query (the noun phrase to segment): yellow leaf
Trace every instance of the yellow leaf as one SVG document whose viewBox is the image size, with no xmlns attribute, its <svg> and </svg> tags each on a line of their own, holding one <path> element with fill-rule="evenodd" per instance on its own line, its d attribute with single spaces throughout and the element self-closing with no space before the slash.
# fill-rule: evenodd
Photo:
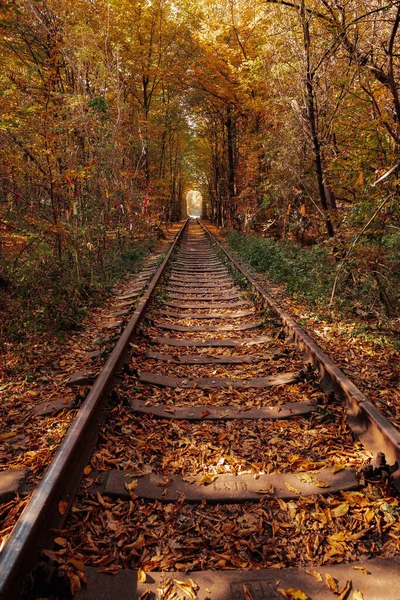
<svg viewBox="0 0 400 600">
<path fill-rule="evenodd" d="M 146 574 L 143 570 L 139 568 L 137 574 L 137 578 L 140 583 L 145 583 L 147 578 L 146 575 Z"/>
<path fill-rule="evenodd" d="M 198 481 L 199 484 L 202 483 L 206 485 L 209 484 L 213 483 L 217 478 L 219 476 L 216 474 L 203 474 Z"/>
<path fill-rule="evenodd" d="M 137 488 L 138 484 L 138 480 L 136 479 L 134 479 L 129 482 L 125 482 L 125 488 L 129 491 L 131 491 Z"/>
<path fill-rule="evenodd" d="M 351 581 L 347 581 L 344 587 L 337 595 L 337 600 L 345 600 L 346 597 L 351 588 Z"/>
<path fill-rule="evenodd" d="M 344 541 L 345 539 L 345 533 L 343 532 L 338 532 L 328 536 L 329 541 L 330 540 L 335 541 Z"/>
<path fill-rule="evenodd" d="M 10 432 L 0 435 L 0 441 L 2 441 L 9 438 L 13 437 L 17 435 L 17 432 Z"/>
<path fill-rule="evenodd" d="M 314 478 L 314 485 L 315 483 L 316 487 L 323 488 L 327 488 L 331 486 L 331 484 L 325 482 L 318 479 L 319 478 Z"/>
<path fill-rule="evenodd" d="M 308 596 L 305 593 L 298 589 L 291 588 L 285 589 L 279 588 L 278 590 L 283 596 L 289 600 L 308 600 Z"/>
<path fill-rule="evenodd" d="M 255 490 L 257 494 L 267 494 L 271 495 L 274 494 L 275 490 L 275 488 L 271 482 L 268 487 Z"/>
<path fill-rule="evenodd" d="M 323 580 L 322 576 L 319 572 L 315 571 L 312 571 L 306 570 L 306 573 L 315 578 L 318 582 L 322 582 Z"/>
<path fill-rule="evenodd" d="M 197 595 L 193 589 L 193 588 L 191 584 L 192 583 L 175 580 L 173 580 L 176 586 L 184 592 L 190 599 L 191 600 L 196 600 Z"/>
<path fill-rule="evenodd" d="M 69 505 L 67 501 L 60 501 L 58 504 L 58 510 L 61 515 L 64 515 L 66 512 L 68 508 L 68 504 Z"/>
<path fill-rule="evenodd" d="M 298 479 L 303 483 L 312 483 L 312 481 L 313 481 L 311 476 L 307 474 L 303 474 L 299 476 L 298 475 Z"/>
<path fill-rule="evenodd" d="M 332 468 L 332 473 L 335 474 L 345 469 L 345 466 L 340 464 L 335 464 Z"/>
<path fill-rule="evenodd" d="M 373 509 L 369 509 L 365 512 L 364 517 L 365 521 L 369 524 L 374 519 L 375 515 L 375 511 Z"/>
<path fill-rule="evenodd" d="M 361 572 L 366 575 L 370 574 L 372 573 L 365 568 L 361 566 L 356 565 L 352 567 L 354 568 L 353 569 L 357 570 Z"/>
<path fill-rule="evenodd" d="M 364 596 L 360 590 L 354 590 L 353 594 L 351 598 L 351 600 L 364 600 Z"/>
<path fill-rule="evenodd" d="M 327 574 L 324 574 L 326 584 L 329 590 L 336 594 L 338 590 L 338 586 L 337 582 L 331 575 L 326 573 Z"/>
<path fill-rule="evenodd" d="M 300 495 L 301 493 L 302 492 L 291 485 L 289 483 L 285 482 L 285 484 L 288 490 L 296 494 Z"/>
<path fill-rule="evenodd" d="M 279 523 L 275 520 L 273 519 L 271 523 L 273 537 L 279 531 L 280 527 Z"/>
<path fill-rule="evenodd" d="M 339 505 L 330 511 L 333 517 L 338 517 L 343 516 L 348 513 L 349 508 L 349 504 L 345 502 Z"/>
</svg>

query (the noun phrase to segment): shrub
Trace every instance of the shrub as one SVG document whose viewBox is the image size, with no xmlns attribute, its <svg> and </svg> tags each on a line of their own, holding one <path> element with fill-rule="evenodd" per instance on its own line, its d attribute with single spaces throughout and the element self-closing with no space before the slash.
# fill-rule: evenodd
<svg viewBox="0 0 400 600">
<path fill-rule="evenodd" d="M 263 238 L 255 236 L 249 236 L 236 232 L 228 232 L 227 241 L 256 271 L 266 273 L 273 282 L 285 285 L 289 293 L 298 295 L 314 305 L 326 308 L 329 303 L 338 265 L 333 252 L 328 246 L 303 247 L 290 240 L 278 241 L 271 238 Z M 400 235 L 386 237 L 384 244 L 379 248 L 379 252 L 368 241 L 357 246 L 341 270 L 335 297 L 335 307 L 345 313 L 361 311 L 368 313 L 385 311 L 387 315 L 395 314 L 399 309 L 400 295 Z"/>
</svg>

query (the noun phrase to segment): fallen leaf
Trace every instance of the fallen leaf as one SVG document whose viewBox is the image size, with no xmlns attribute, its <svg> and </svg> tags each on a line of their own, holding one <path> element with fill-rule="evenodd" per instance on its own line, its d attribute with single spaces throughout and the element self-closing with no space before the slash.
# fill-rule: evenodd
<svg viewBox="0 0 400 600">
<path fill-rule="evenodd" d="M 348 513 L 349 508 L 349 504 L 345 502 L 339 505 L 333 509 L 331 511 L 331 515 L 334 517 L 338 517 L 343 516 Z"/>
<path fill-rule="evenodd" d="M 70 571 L 69 570 L 66 574 L 69 580 L 70 586 L 71 595 L 74 596 L 77 591 L 78 593 L 81 589 L 81 581 L 78 575 Z"/>
<path fill-rule="evenodd" d="M 128 491 L 132 491 L 137 488 L 138 484 L 138 480 L 136 479 L 134 479 L 129 482 L 125 482 L 125 487 Z"/>
<path fill-rule="evenodd" d="M 109 574 L 114 575 L 118 574 L 121 568 L 119 565 L 111 565 L 113 566 L 103 568 L 98 570 L 99 573 L 105 573 Z"/>
<path fill-rule="evenodd" d="M 322 582 L 323 580 L 322 576 L 319 572 L 315 571 L 312 571 L 306 570 L 306 573 L 315 578 L 318 582 Z"/>
<path fill-rule="evenodd" d="M 299 480 L 303 483 L 312 483 L 313 480 L 311 476 L 310 475 L 305 473 L 306 474 L 302 474 L 299 476 L 297 476 Z"/>
<path fill-rule="evenodd" d="M 245 585 L 247 584 L 243 584 L 243 589 L 245 600 L 254 600 L 254 599 L 247 586 Z"/>
<path fill-rule="evenodd" d="M 314 485 L 315 483 L 316 487 L 323 488 L 327 488 L 331 486 L 331 484 L 329 483 L 324 482 L 318 479 L 319 478 L 314 478 Z"/>
<path fill-rule="evenodd" d="M 351 600 L 364 600 L 364 596 L 360 590 L 354 590 L 353 594 L 352 595 Z"/>
<path fill-rule="evenodd" d="M 198 481 L 199 484 L 203 483 L 205 485 L 213 483 L 217 478 L 219 476 L 216 474 L 203 474 Z"/>
<path fill-rule="evenodd" d="M 325 573 L 324 575 L 325 579 L 325 582 L 329 590 L 336 594 L 338 591 L 338 584 L 336 580 L 329 574 Z"/>
<path fill-rule="evenodd" d="M 257 494 L 267 494 L 271 495 L 274 494 L 275 490 L 275 488 L 271 482 L 268 487 L 255 490 Z"/>
<path fill-rule="evenodd" d="M 61 537 L 58 537 L 54 539 L 55 544 L 59 545 L 57 546 L 66 547 L 67 545 L 67 541 L 66 539 Z"/>
<path fill-rule="evenodd" d="M 344 587 L 341 591 L 337 593 L 337 600 L 345 600 L 351 588 L 351 581 L 347 581 Z"/>
<path fill-rule="evenodd" d="M 345 466 L 340 464 L 335 464 L 332 468 L 331 472 L 334 474 L 335 474 L 345 469 Z"/>
<path fill-rule="evenodd" d="M 286 589 L 278 588 L 278 592 L 279 592 L 288 600 L 308 600 L 308 596 L 302 591 L 298 589 L 290 588 Z"/>
<path fill-rule="evenodd" d="M 138 582 L 143 583 L 145 583 L 147 578 L 146 574 L 143 570 L 139 568 L 137 572 L 137 576 Z"/>
<path fill-rule="evenodd" d="M 84 570 L 84 563 L 81 561 L 71 558 L 67 560 L 67 562 L 72 565 L 79 571 L 83 572 Z"/>
<path fill-rule="evenodd" d="M 10 432 L 0 435 L 0 441 L 2 441 L 9 438 L 13 437 L 17 435 L 17 432 Z"/>
<path fill-rule="evenodd" d="M 66 512 L 68 508 L 69 504 L 67 501 L 60 501 L 58 504 L 58 510 L 61 515 L 64 515 Z"/>
<path fill-rule="evenodd" d="M 375 516 L 375 511 L 372 509 L 368 509 L 364 514 L 364 518 L 367 523 L 370 524 L 374 518 Z"/>
<path fill-rule="evenodd" d="M 84 473 L 85 475 L 89 475 L 92 470 L 92 469 L 91 465 L 87 465 L 84 469 Z"/>
<path fill-rule="evenodd" d="M 176 586 L 180 589 L 188 596 L 189 596 L 190 600 L 196 600 L 197 596 L 196 591 L 192 588 L 194 587 L 192 582 L 185 582 L 177 580 L 173 580 Z"/>
<path fill-rule="evenodd" d="M 360 566 L 356 565 L 352 567 L 354 568 L 353 569 L 357 570 L 361 572 L 366 575 L 368 575 L 372 573 L 366 569 L 367 568 Z"/>
<path fill-rule="evenodd" d="M 105 504 L 104 500 L 102 496 L 98 491 L 97 493 L 97 499 L 100 505 L 101 504 L 104 508 Z"/>
<path fill-rule="evenodd" d="M 296 494 L 300 495 L 301 493 L 301 491 L 294 487 L 290 484 L 286 482 L 285 483 L 285 484 L 288 490 Z"/>
</svg>

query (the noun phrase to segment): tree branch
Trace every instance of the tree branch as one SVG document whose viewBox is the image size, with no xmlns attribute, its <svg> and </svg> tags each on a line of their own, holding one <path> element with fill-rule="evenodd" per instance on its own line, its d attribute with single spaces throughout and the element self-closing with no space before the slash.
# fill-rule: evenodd
<svg viewBox="0 0 400 600">
<path fill-rule="evenodd" d="M 32 162 L 34 162 L 43 175 L 47 176 L 47 174 L 45 170 L 40 163 L 33 155 L 31 152 L 12 132 L 8 130 L 9 131 L 3 132 L 3 135 L 8 134 L 9 137 L 13 140 L 15 144 L 19 146 L 29 158 Z"/>
</svg>

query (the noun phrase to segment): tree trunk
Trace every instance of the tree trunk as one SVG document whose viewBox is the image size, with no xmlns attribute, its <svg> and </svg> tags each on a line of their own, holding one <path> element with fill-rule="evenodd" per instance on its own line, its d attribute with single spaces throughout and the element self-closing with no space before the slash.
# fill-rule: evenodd
<svg viewBox="0 0 400 600">
<path fill-rule="evenodd" d="M 318 132 L 316 115 L 315 100 L 313 82 L 313 73 L 311 67 L 310 44 L 309 15 L 306 14 L 305 4 L 304 0 L 302 0 L 300 7 L 300 15 L 303 34 L 303 42 L 305 54 L 306 79 L 305 81 L 306 101 L 307 117 L 309 122 L 313 147 L 316 175 L 321 205 L 324 211 L 328 211 L 328 203 L 325 190 L 322 162 L 321 147 Z M 329 237 L 334 237 L 334 232 L 333 226 L 328 215 L 326 215 L 325 223 Z"/>
</svg>

